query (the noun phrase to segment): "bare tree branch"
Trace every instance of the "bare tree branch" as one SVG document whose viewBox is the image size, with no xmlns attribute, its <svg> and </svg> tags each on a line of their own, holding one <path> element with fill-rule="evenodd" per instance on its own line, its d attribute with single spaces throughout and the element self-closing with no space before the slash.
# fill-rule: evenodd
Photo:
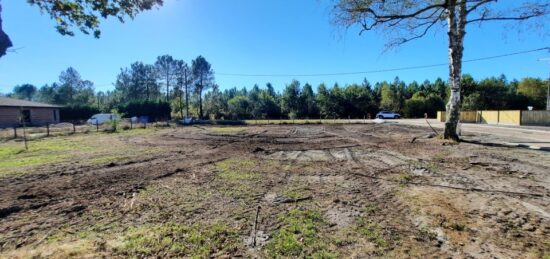
<svg viewBox="0 0 550 259">
<path fill-rule="evenodd" d="M 349 27 L 355 24 L 360 25 L 360 33 L 377 29 L 384 31 L 389 37 L 387 46 L 394 47 L 426 35 L 430 29 L 433 29 L 438 22 L 445 23 L 445 19 L 450 10 L 460 11 L 456 18 L 464 28 L 457 28 L 461 33 L 465 33 L 465 25 L 472 23 L 490 21 L 521 21 L 548 15 L 550 7 L 548 2 L 543 0 L 515 1 L 512 5 L 520 6 L 515 8 L 499 9 L 497 5 L 498 0 L 463 0 L 459 1 L 443 0 L 439 1 L 425 0 L 414 1 L 396 0 L 339 0 L 333 11 L 336 24 Z"/>
<path fill-rule="evenodd" d="M 550 12 L 550 3 L 546 0 L 521 0 L 507 1 L 507 5 L 496 5 L 497 0 L 339 0 L 334 10 L 336 23 L 348 28 L 356 24 L 361 26 L 360 33 L 371 30 L 378 29 L 390 36 L 386 45 L 389 49 L 423 37 L 438 24 L 447 24 L 449 68 L 449 79 L 451 90 L 447 107 L 447 119 L 445 125 L 445 138 L 458 140 L 457 127 L 459 119 L 462 63 L 464 48 L 464 41 L 467 25 L 471 23 L 479 23 L 487 21 L 520 21 L 547 16 Z"/>
</svg>

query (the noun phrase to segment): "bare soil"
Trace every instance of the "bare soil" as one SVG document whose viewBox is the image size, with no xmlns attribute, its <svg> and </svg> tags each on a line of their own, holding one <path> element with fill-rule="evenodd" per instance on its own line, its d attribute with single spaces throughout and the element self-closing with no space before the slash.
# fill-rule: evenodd
<svg viewBox="0 0 550 259">
<path fill-rule="evenodd" d="M 394 124 L 354 124 L 348 125 L 279 125 L 228 127 L 201 126 L 165 129 L 150 134 L 121 136 L 122 143 L 161 150 L 124 160 L 92 165 L 75 161 L 38 166 L 28 173 L 8 175 L 0 178 L 0 257 L 12 258 L 27 257 L 185 257 L 195 255 L 217 257 L 274 257 L 278 255 L 293 257 L 363 257 L 545 258 L 550 257 L 550 152 L 453 143 L 434 138 L 422 138 L 430 133 L 430 129 Z M 220 239 L 221 232 L 201 232 L 209 241 L 195 243 L 194 239 L 184 239 L 195 245 L 184 249 L 173 245 L 180 239 L 177 233 L 159 234 L 157 241 L 147 239 L 145 233 L 167 228 L 167 223 L 209 229 L 216 223 L 224 226 L 224 237 Z M 305 231 L 293 225 L 309 226 Z"/>
</svg>

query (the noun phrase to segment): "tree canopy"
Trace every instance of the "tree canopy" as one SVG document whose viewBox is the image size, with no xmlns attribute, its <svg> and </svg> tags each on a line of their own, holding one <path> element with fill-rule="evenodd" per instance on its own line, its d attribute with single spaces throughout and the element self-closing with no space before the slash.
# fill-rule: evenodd
<svg viewBox="0 0 550 259">
<path fill-rule="evenodd" d="M 68 0 L 26 0 L 30 5 L 36 6 L 44 13 L 48 14 L 56 23 L 55 29 L 61 34 L 73 36 L 75 29 L 87 34 L 93 34 L 95 38 L 99 38 L 101 34 L 100 26 L 101 18 L 105 19 L 109 17 L 115 17 L 122 23 L 128 18 L 132 19 L 139 13 L 145 10 L 149 10 L 158 6 L 162 6 L 164 0 Z M 8 35 L 2 29 L 2 23 L 1 14 L 2 8 L 0 3 L 0 57 L 4 56 L 7 49 L 12 47 L 12 43 Z"/>
<path fill-rule="evenodd" d="M 340 0 L 335 4 L 333 13 L 335 23 L 347 27 L 358 24 L 362 32 L 376 30 L 383 32 L 388 37 L 387 46 L 394 47 L 425 36 L 429 32 L 436 28 L 446 25 L 448 44 L 450 94 L 448 98 L 444 137 L 448 139 L 459 140 L 457 130 L 461 100 L 462 86 L 461 88 L 462 63 L 464 48 L 464 41 L 468 25 L 494 21 L 511 21 L 520 22 L 536 20 L 543 26 L 548 22 L 543 19 L 531 19 L 545 17 L 550 13 L 550 2 L 543 0 L 506 1 L 506 4 L 498 4 L 498 0 L 424 0 L 414 1 L 408 0 L 398 1 L 376 0 Z M 391 94 L 390 88 L 386 93 Z"/>
</svg>

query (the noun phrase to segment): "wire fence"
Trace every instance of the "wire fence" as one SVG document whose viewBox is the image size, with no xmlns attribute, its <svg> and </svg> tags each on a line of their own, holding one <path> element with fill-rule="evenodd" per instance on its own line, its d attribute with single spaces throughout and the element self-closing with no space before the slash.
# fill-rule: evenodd
<svg viewBox="0 0 550 259">
<path fill-rule="evenodd" d="M 89 124 L 81 122 L 64 122 L 56 124 L 47 124 L 42 126 L 24 127 L 20 126 L 0 129 L 0 140 L 7 140 L 12 139 L 25 138 L 29 140 L 53 136 L 61 136 L 81 133 L 100 132 L 113 132 L 119 130 L 128 130 L 138 128 L 157 127 L 167 125 L 171 125 L 167 122 L 147 123 L 136 123 L 128 119 L 123 119 L 115 124 L 111 123 L 93 124 Z"/>
<path fill-rule="evenodd" d="M 110 122 L 99 124 L 89 124 L 81 121 L 69 122 L 64 122 L 56 124 L 49 124 L 41 126 L 25 127 L 20 126 L 8 128 L 0 128 L 0 141 L 15 139 L 21 139 L 32 140 L 47 137 L 99 132 L 112 132 L 143 128 L 159 128 L 185 126 L 181 121 L 165 121 L 146 123 L 137 123 L 129 119 L 123 119 L 114 124 Z M 293 124 L 360 124 L 373 123 L 369 116 L 364 116 L 364 119 L 340 118 L 298 119 L 267 119 L 227 120 L 196 120 L 186 125 L 204 124 L 205 125 L 267 125 Z"/>
</svg>

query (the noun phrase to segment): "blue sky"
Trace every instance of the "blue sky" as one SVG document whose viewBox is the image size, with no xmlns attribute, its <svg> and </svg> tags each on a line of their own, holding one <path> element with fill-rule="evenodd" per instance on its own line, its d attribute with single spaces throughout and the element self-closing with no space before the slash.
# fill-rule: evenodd
<svg viewBox="0 0 550 259">
<path fill-rule="evenodd" d="M 165 5 L 159 9 L 143 13 L 123 24 L 113 19 L 102 22 L 102 36 L 99 40 L 78 32 L 75 37 L 62 36 L 55 31 L 54 22 L 46 15 L 42 15 L 37 7 L 32 7 L 22 0 L 2 1 L 4 30 L 11 36 L 15 51 L 0 59 L 0 92 L 9 92 L 15 84 L 30 83 L 39 86 L 57 81 L 60 72 L 70 66 L 76 68 L 84 78 L 93 81 L 97 90 L 113 90 L 112 84 L 121 68 L 129 66 L 134 61 L 153 63 L 158 55 L 168 54 L 188 62 L 201 54 L 211 63 L 216 73 L 263 74 L 306 74 L 363 71 L 430 64 L 447 62 L 446 34 L 443 29 L 397 49 L 384 52 L 385 38 L 376 32 L 369 32 L 359 35 L 358 28 L 342 29 L 330 23 L 331 0 L 165 0 Z M 549 38 L 525 30 L 520 33 L 507 27 L 502 23 L 493 23 L 485 26 L 470 26 L 465 45 L 465 59 L 476 58 L 550 46 Z M 222 89 L 233 87 L 251 86 L 256 83 L 263 87 L 269 81 L 279 90 L 293 79 L 311 83 L 315 86 L 322 82 L 332 85 L 335 81 L 340 84 L 359 83 L 366 77 L 371 82 L 390 80 L 397 76 L 406 81 L 442 78 L 447 78 L 447 67 L 359 75 L 310 77 L 239 77 L 216 74 L 216 81 Z M 472 74 L 476 79 L 504 74 L 510 79 L 528 77 L 548 77 L 549 66 L 536 59 L 550 56 L 549 52 L 539 52 L 498 59 L 465 64 L 463 72 Z"/>
</svg>

